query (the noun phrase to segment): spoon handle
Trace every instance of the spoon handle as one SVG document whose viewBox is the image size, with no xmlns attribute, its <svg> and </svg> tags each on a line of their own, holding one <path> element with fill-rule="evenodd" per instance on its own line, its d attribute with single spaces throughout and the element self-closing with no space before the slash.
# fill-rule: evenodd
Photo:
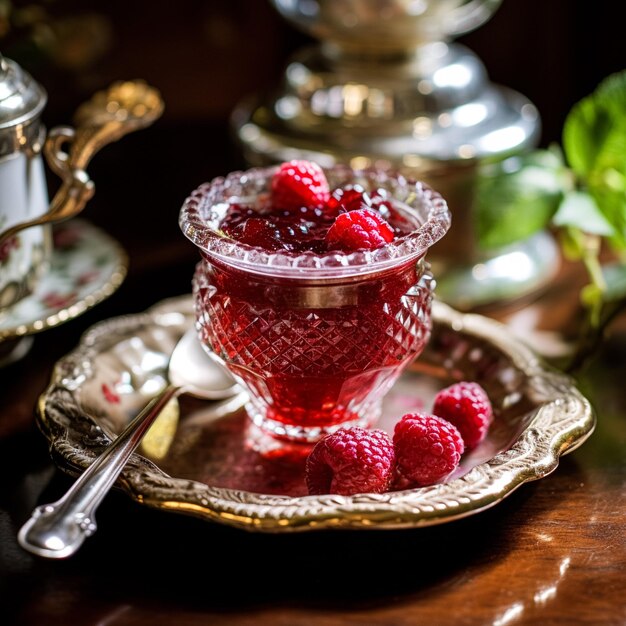
<svg viewBox="0 0 626 626">
<path fill-rule="evenodd" d="M 160 394 L 151 400 L 126 428 L 81 475 L 63 497 L 54 503 L 38 506 L 28 521 L 23 525 L 18 534 L 18 542 L 25 549 L 37 555 L 49 558 L 65 558 L 76 552 L 86 538 L 96 532 L 95 511 L 112 486 L 149 428 L 170 400 L 181 393 L 182 387 L 169 384 Z"/>
</svg>

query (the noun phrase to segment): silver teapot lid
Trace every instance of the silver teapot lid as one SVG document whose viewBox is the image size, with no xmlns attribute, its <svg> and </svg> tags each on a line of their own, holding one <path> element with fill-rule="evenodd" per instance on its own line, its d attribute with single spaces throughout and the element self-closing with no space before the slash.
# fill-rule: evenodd
<svg viewBox="0 0 626 626">
<path fill-rule="evenodd" d="M 25 71 L 17 63 L 0 55 L 0 131 L 21 124 L 26 124 L 38 116 L 46 104 L 47 98 L 45 90 Z"/>
<path fill-rule="evenodd" d="M 0 55 L 0 158 L 25 150 L 32 148 L 39 138 L 39 116 L 47 101 L 47 95 L 44 89 L 25 71 L 17 63 Z"/>
</svg>

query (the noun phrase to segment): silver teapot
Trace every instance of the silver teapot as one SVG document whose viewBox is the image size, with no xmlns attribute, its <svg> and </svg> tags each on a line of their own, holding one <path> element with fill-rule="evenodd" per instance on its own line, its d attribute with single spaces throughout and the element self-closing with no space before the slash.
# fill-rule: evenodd
<svg viewBox="0 0 626 626">
<path fill-rule="evenodd" d="M 40 119 L 47 102 L 47 93 L 32 77 L 15 62 L 0 55 L 0 315 L 32 292 L 48 268 L 52 252 L 51 224 L 79 214 L 94 192 L 94 185 L 86 171 L 86 167 L 92 157 L 100 148 L 132 131 L 149 125 L 162 114 L 163 103 L 159 93 L 142 81 L 119 82 L 100 92 L 79 107 L 74 117 L 74 127 L 64 126 L 55 127 L 47 133 Z M 43 157 L 53 171 L 61 177 L 62 185 L 49 203 Z"/>
</svg>

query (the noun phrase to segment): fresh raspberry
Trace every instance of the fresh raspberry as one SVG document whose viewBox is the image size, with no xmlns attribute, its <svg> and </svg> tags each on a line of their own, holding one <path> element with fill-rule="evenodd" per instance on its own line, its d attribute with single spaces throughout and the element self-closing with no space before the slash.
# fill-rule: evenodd
<svg viewBox="0 0 626 626">
<path fill-rule="evenodd" d="M 313 162 L 302 160 L 293 160 L 282 164 L 274 175 L 271 184 L 272 203 L 274 207 L 289 210 L 297 210 L 303 207 L 313 207 L 324 206 L 329 198 L 329 186 L 325 174 L 319 165 Z"/>
<path fill-rule="evenodd" d="M 462 437 L 467 451 L 475 448 L 486 436 L 493 419 L 492 405 L 486 392 L 478 383 L 462 381 L 439 391 L 434 400 L 433 413 L 447 420 L 456 426 Z"/>
<path fill-rule="evenodd" d="M 449 475 L 458 465 L 464 450 L 464 444 L 461 436 L 456 427 L 440 417 L 423 413 L 410 413 L 403 416 L 395 427 L 393 440 L 396 456 L 396 473 L 394 484 L 395 488 L 405 488 L 416 485 L 423 486 L 434 484 Z"/>
<path fill-rule="evenodd" d="M 329 229 L 326 235 L 326 241 L 329 248 L 350 251 L 362 249 L 375 249 L 383 246 L 394 239 L 394 232 L 390 225 L 377 213 L 369 209 L 360 209 L 344 213 L 339 215 Z"/>
<path fill-rule="evenodd" d="M 346 495 L 369 492 L 380 493 L 388 491 L 393 474 L 394 460 L 394 449 L 389 435 L 383 431 L 378 429 L 368 430 L 358 427 L 341 429 L 319 441 L 312 450 L 307 459 L 305 475 L 309 494 L 316 495 L 331 493 Z"/>
</svg>

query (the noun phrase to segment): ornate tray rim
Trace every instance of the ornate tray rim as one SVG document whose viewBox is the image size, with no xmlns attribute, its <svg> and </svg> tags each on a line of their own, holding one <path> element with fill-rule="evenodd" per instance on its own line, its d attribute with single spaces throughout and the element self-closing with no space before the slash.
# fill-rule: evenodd
<svg viewBox="0 0 626 626">
<path fill-rule="evenodd" d="M 305 531 L 325 529 L 391 529 L 420 527 L 451 521 L 477 513 L 497 504 L 523 484 L 546 476 L 556 469 L 561 456 L 576 449 L 589 437 L 595 428 L 596 418 L 590 403 L 578 390 L 570 377 L 548 366 L 527 346 L 512 336 L 504 324 L 480 315 L 461 313 L 436 300 L 433 307 L 433 322 L 487 341 L 505 354 L 527 377 L 530 383 L 550 392 L 551 401 L 538 408 L 531 422 L 512 446 L 460 477 L 439 485 L 390 493 L 347 496 L 330 495 L 296 497 L 267 495 L 210 486 L 199 482 L 169 476 L 140 454 L 134 454 L 116 484 L 137 502 L 154 508 L 182 513 L 253 531 L 272 532 Z M 190 326 L 193 316 L 191 296 L 167 299 L 143 313 L 117 317 L 97 323 L 82 336 L 79 346 L 57 363 L 48 387 L 39 398 L 37 417 L 40 428 L 49 441 L 52 457 L 64 471 L 75 474 L 86 468 L 110 440 L 91 417 L 83 413 L 75 393 L 77 384 L 68 384 L 69 374 L 88 366 L 90 355 L 97 351 L 99 338 L 121 329 L 138 328 L 144 324 L 158 324 L 165 314 L 177 313 Z M 75 419 L 86 421 L 88 434 L 74 432 Z M 76 441 L 80 433 L 81 445 Z"/>
</svg>

